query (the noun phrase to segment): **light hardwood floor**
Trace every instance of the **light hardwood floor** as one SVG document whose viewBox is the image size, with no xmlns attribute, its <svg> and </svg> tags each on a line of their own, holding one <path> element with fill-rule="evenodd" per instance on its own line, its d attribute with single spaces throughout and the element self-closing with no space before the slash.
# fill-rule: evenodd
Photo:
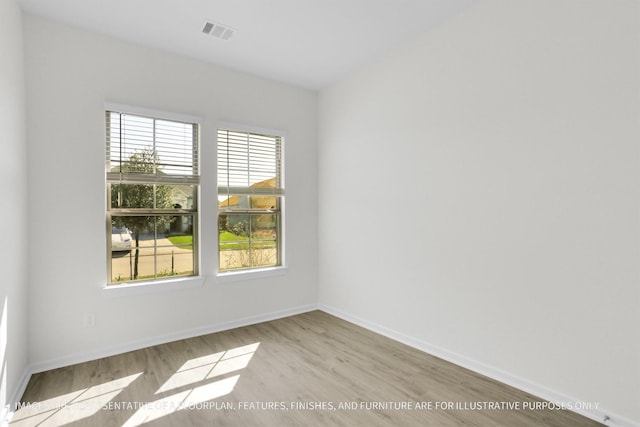
<svg viewBox="0 0 640 427">
<path fill-rule="evenodd" d="M 524 405 L 544 405 L 537 398 L 319 311 L 157 346 L 37 374 L 32 377 L 23 397 L 23 405 L 14 416 L 10 426 L 136 426 L 368 426 L 596 426 L 600 424 L 568 411 L 523 409 Z M 485 405 L 508 405 L 504 401 L 521 409 L 484 408 Z"/>
</svg>

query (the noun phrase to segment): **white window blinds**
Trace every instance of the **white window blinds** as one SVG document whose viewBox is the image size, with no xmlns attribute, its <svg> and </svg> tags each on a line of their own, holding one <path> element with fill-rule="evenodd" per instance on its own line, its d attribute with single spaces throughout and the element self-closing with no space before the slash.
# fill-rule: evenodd
<svg viewBox="0 0 640 427">
<path fill-rule="evenodd" d="M 260 194 L 283 195 L 283 186 L 281 170 L 282 164 L 282 138 L 278 136 L 267 135 L 223 129 L 218 129 L 218 154 L 218 194 Z"/>
<path fill-rule="evenodd" d="M 198 124 L 147 117 L 106 110 L 107 150 L 106 155 L 108 181 L 128 182 L 151 181 L 156 182 L 197 183 L 199 178 L 198 151 Z"/>
</svg>

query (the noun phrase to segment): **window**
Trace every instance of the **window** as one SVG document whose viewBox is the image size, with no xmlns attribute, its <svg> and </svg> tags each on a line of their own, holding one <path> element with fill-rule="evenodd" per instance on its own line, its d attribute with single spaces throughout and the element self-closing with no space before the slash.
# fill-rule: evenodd
<svg viewBox="0 0 640 427">
<path fill-rule="evenodd" d="M 106 168 L 108 285 L 114 285 L 119 283 L 169 279 L 178 276 L 193 276 L 198 274 L 197 243 L 199 175 L 198 157 L 199 125 L 194 122 L 134 114 L 118 111 L 113 108 L 106 111 Z"/>
<path fill-rule="evenodd" d="M 282 166 L 283 136 L 247 132 L 219 128 L 217 150 L 218 188 L 219 270 L 225 272 L 279 266 L 283 264 L 282 228 L 284 199 Z"/>
</svg>

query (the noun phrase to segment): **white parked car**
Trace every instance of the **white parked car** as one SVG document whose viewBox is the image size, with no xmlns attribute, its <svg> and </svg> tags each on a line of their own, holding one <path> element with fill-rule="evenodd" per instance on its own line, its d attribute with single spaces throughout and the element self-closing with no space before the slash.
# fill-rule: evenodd
<svg viewBox="0 0 640 427">
<path fill-rule="evenodd" d="M 132 236 L 130 232 L 127 228 L 123 227 L 112 227 L 112 252 L 125 251 L 130 251 L 132 248 Z"/>
</svg>

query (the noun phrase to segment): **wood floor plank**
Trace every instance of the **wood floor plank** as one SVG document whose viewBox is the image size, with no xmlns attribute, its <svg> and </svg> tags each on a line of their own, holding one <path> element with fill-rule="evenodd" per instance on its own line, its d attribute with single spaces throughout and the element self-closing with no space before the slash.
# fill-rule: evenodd
<svg viewBox="0 0 640 427">
<path fill-rule="evenodd" d="M 577 426 L 586 427 L 602 425 L 572 412 L 554 409 L 522 409 L 524 402 L 532 406 L 541 401 L 533 396 L 374 333 L 320 311 L 315 311 L 287 318 L 161 345 L 33 375 L 22 398 L 23 406 L 16 412 L 10 425 L 15 427 L 71 425 L 76 426 L 183 426 L 188 425 L 245 426 L 289 426 L 312 425 L 343 426 L 425 426 Z M 486 402 L 508 402 L 520 406 L 519 410 L 486 408 Z"/>
</svg>

